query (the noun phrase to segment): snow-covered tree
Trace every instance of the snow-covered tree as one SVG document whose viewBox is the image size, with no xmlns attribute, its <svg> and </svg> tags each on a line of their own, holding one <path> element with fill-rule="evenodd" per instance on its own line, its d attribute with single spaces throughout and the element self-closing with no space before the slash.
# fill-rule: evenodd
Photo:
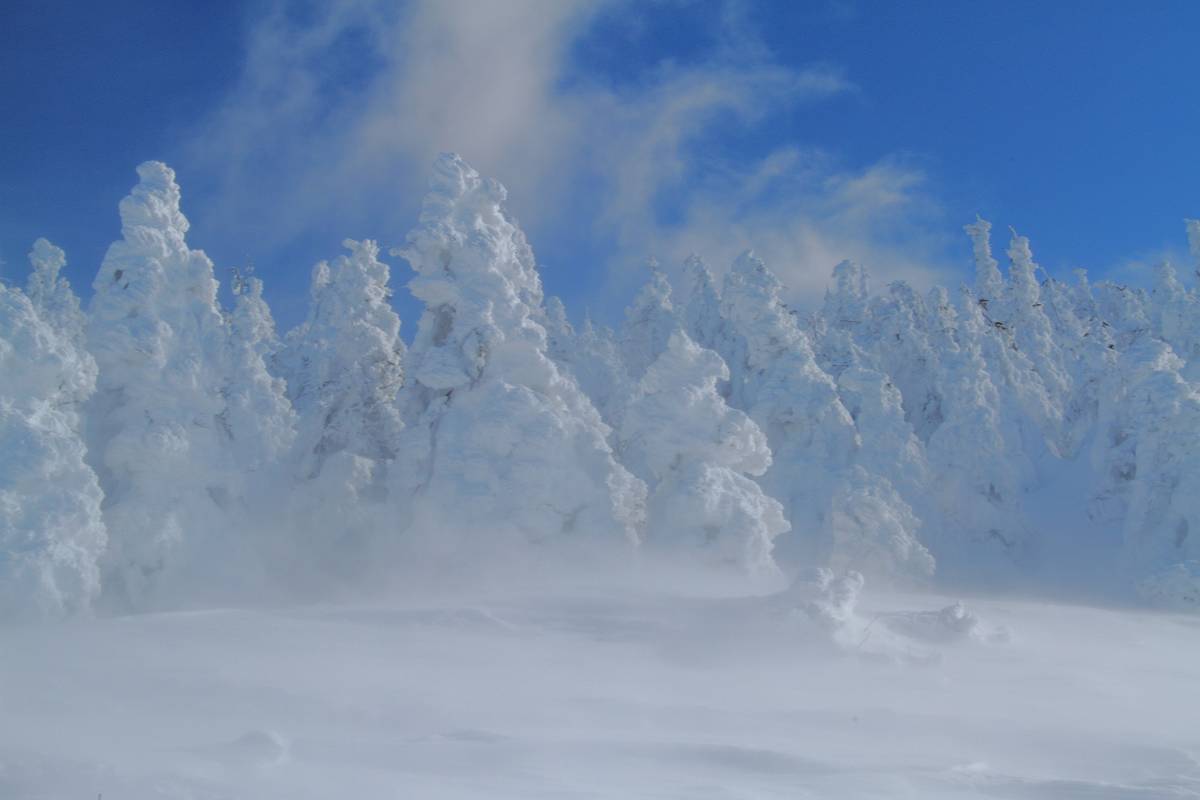
<svg viewBox="0 0 1200 800">
<path fill-rule="evenodd" d="M 644 513 L 645 486 L 616 462 L 606 439 L 609 430 L 577 384 L 548 357 L 546 331 L 541 324 L 543 295 L 530 246 L 502 209 L 506 193 L 500 184 L 483 178 L 455 154 L 437 158 L 432 189 L 424 203 L 419 226 L 411 232 L 402 254 L 417 273 L 409 289 L 426 304 L 410 354 L 409 380 L 403 393 L 408 424 L 397 483 L 412 493 L 414 532 L 433 537 L 452 533 L 532 541 L 583 537 L 636 542 Z"/>
<path fill-rule="evenodd" d="M 592 402 L 606 424 L 615 429 L 620 427 L 626 405 L 632 393 L 634 382 L 629 376 L 624 364 L 615 332 L 611 328 L 595 325 L 590 318 L 585 320 L 576 338 L 570 371 L 580 387 Z"/>
<path fill-rule="evenodd" d="M 833 271 L 834 286 L 827 288 L 821 310 L 814 318 L 814 329 L 818 359 L 823 369 L 836 379 L 844 369 L 867 358 L 860 348 L 860 341 L 864 338 L 865 328 L 870 318 L 868 278 L 866 270 L 854 262 L 846 260 L 838 264 Z"/>
<path fill-rule="evenodd" d="M 257 474 L 277 466 L 284 460 L 295 439 L 295 414 L 287 397 L 285 380 L 269 373 L 267 362 L 278 348 L 274 320 L 262 294 L 262 280 L 238 274 L 233 284 L 235 307 L 228 317 L 227 361 L 222 392 L 224 407 L 217 419 L 228 441 L 227 453 L 231 460 L 230 468 L 244 473 Z"/>
<path fill-rule="evenodd" d="M 1016 348 L 1025 355 L 1035 373 L 1048 400 L 1043 432 L 1057 450 L 1061 451 L 1062 404 L 1070 395 L 1072 387 L 1052 325 L 1045 308 L 1028 238 L 1018 235 L 1014 229 L 1008 253 L 1010 260 L 1010 279 L 1005 296 L 1006 322 Z"/>
<path fill-rule="evenodd" d="M 640 380 L 651 363 L 666 350 L 671 335 L 683 329 L 683 322 L 672 301 L 672 287 L 656 261 L 652 259 L 647 264 L 650 275 L 649 279 L 637 294 L 625 314 L 625 319 L 620 331 L 620 348 L 628 372 L 634 380 Z"/>
<path fill-rule="evenodd" d="M 827 556 L 832 545 L 830 527 L 830 502 L 837 480 L 851 465 L 857 440 L 852 418 L 838 398 L 835 382 L 817 365 L 810 342 L 781 298 L 782 285 L 761 260 L 748 251 L 737 259 L 726 279 L 722 295 L 722 311 L 730 329 L 721 354 L 730 368 L 730 405 L 747 413 L 766 434 L 775 462 L 760 481 L 767 493 L 783 502 L 793 532 L 780 540 L 781 548 L 786 541 L 790 557 L 811 562 Z"/>
<path fill-rule="evenodd" d="M 1092 508 L 1100 521 L 1121 521 L 1130 561 L 1143 569 L 1162 568 L 1173 563 L 1200 559 L 1200 462 L 1200 392 L 1179 375 L 1184 364 L 1167 344 L 1145 337 L 1123 354 L 1104 387 L 1099 424 L 1100 428 L 1093 450 L 1093 461 L 1102 480 Z"/>
<path fill-rule="evenodd" d="M 848 470 L 833 499 L 832 527 L 834 540 L 831 563 L 835 568 L 851 568 L 865 573 L 906 582 L 926 579 L 933 574 L 935 561 L 918 537 L 922 524 L 911 504 L 924 498 L 928 489 L 929 470 L 921 444 L 904 417 L 900 393 L 883 373 L 853 365 L 842 372 L 838 379 L 839 397 L 852 416 L 858 435 L 853 467 Z"/>
<path fill-rule="evenodd" d="M 943 420 L 941 389 L 938 384 L 940 343 L 931 340 L 931 321 L 934 317 L 926 306 L 922 297 L 904 281 L 890 283 L 887 294 L 871 299 L 868 319 L 859 338 L 860 346 L 868 355 L 870 365 L 886 373 L 901 393 L 905 416 L 920 439 L 924 442 Z"/>
<path fill-rule="evenodd" d="M 628 443 L 624 452 L 653 489 L 648 504 L 647 545 L 694 553 L 711 562 L 732 564 L 757 577 L 777 572 L 771 553 L 774 538 L 788 529 L 781 504 L 766 495 L 750 477 L 762 475 L 772 462 L 764 433 L 742 412 L 729 408 L 717 391 L 717 380 L 728 380 L 729 370 L 716 352 L 699 347 L 681 330 L 670 337 L 667 349 L 652 363 L 640 381 L 625 418 L 621 438 Z"/>
<path fill-rule="evenodd" d="M 0 603 L 0 618 L 56 615 L 87 610 L 101 588 L 98 562 L 107 542 L 101 512 L 102 495 L 94 472 L 86 463 L 78 408 L 94 390 L 96 363 L 80 346 L 79 302 L 58 272 L 66 261 L 60 249 L 39 238 L 30 256 L 33 267 L 28 283 L 28 295 L 0 283 Z"/>
<path fill-rule="evenodd" d="M 313 268 L 308 313 L 304 322 L 288 333 L 272 363 L 287 382 L 287 394 L 299 420 L 290 459 L 293 489 L 287 505 L 291 521 L 275 542 L 271 562 L 286 580 L 300 584 L 306 592 L 322 591 L 324 582 L 335 584 L 361 580 L 398 526 L 397 514 L 404 512 L 405 497 L 387 497 L 388 469 L 398 454 L 404 426 L 398 404 L 398 393 L 404 381 L 405 346 L 399 336 L 401 321 L 390 304 L 389 266 L 380 261 L 376 242 L 344 240 L 348 253 L 330 263 L 322 261 Z"/>
<path fill-rule="evenodd" d="M 944 420 L 928 439 L 927 454 L 931 471 L 930 493 L 938 515 L 931 539 L 940 564 L 958 578 L 966 572 L 988 571 L 995 562 L 986 555 L 990 551 L 1001 555 L 1005 566 L 1018 557 L 1027 538 L 1020 505 L 1020 489 L 1029 468 L 1021 450 L 1021 436 L 1012 419 L 1004 417 L 1004 410 L 1013 413 L 1016 404 L 1002 405 L 999 390 L 989 371 L 983 345 L 994 337 L 976 297 L 964 288 L 955 327 L 959 333 L 958 341 L 943 348 L 940 381 L 944 394 Z"/>
<path fill-rule="evenodd" d="M 721 312 L 721 302 L 714 277 L 705 263 L 699 256 L 692 254 L 685 261 L 683 267 L 683 291 L 680 295 L 682 303 L 682 312 L 684 327 L 689 336 L 702 347 L 716 350 L 725 335 L 725 322 Z"/>
<path fill-rule="evenodd" d="M 179 570 L 188 571 L 198 580 L 214 581 L 214 575 L 243 566 L 229 516 L 238 480 L 226 470 L 225 433 L 219 419 L 225 406 L 223 397 L 226 333 L 211 262 L 202 251 L 191 250 L 184 239 L 189 226 L 180 209 L 180 192 L 172 170 L 158 161 L 138 166 L 139 183 L 121 203 L 122 239 L 111 245 L 96 277 L 89 311 L 88 344 L 100 368 L 97 389 L 90 410 L 90 449 L 106 497 L 105 518 L 111 538 L 108 561 L 112 588 L 134 604 L 146 601 L 154 590 L 171 591 L 180 587 Z"/>
<path fill-rule="evenodd" d="M 287 335 L 284 348 L 277 357 L 277 368 L 287 381 L 288 395 L 300 418 L 297 451 L 299 476 L 310 480 L 320 475 L 328 459 L 340 453 L 381 462 L 395 458 L 403 424 L 395 399 L 404 379 L 405 347 L 399 335 L 401 321 L 390 305 L 389 267 L 378 259 L 379 247 L 375 242 L 346 240 L 343 244 L 350 252 L 337 258 L 332 265 L 322 261 L 313 270 L 309 311 L 305 322 Z"/>
<path fill-rule="evenodd" d="M 26 293 L 42 320 L 66 337 L 76 349 L 82 350 L 86 348 L 86 319 L 81 309 L 80 301 L 60 273 L 67 260 L 64 251 L 42 237 L 34 242 L 29 258 L 32 268 L 27 281 Z"/>
<path fill-rule="evenodd" d="M 1189 244 L 1189 249 L 1193 259 L 1194 269 L 1194 273 L 1196 280 L 1200 280 L 1200 220 L 1194 219 L 1185 220 L 1185 222 Z"/>
<path fill-rule="evenodd" d="M 1014 451 L 1035 455 L 1049 449 L 1058 455 L 1062 449 L 1058 444 L 1062 415 L 1058 397 L 1051 395 L 1035 364 L 1018 339 L 1015 328 L 1026 329 L 1021 338 L 1041 339 L 1048 328 L 1048 321 L 1035 305 L 1038 292 L 1031 258 L 1027 258 L 1027 244 L 1013 251 L 1013 281 L 999 284 L 999 293 L 989 296 L 962 294 L 961 333 L 977 346 L 1002 407 L 997 409 L 1002 420 L 1013 426 L 1019 439 L 1013 443 Z M 965 226 L 974 246 L 979 287 L 976 291 L 996 292 L 997 286 L 993 273 L 998 274 L 991 255 L 989 239 L 990 224 L 980 219 L 975 225 Z"/>
<path fill-rule="evenodd" d="M 991 253 L 990 239 L 991 223 L 977 216 L 976 222 L 963 227 L 972 240 L 975 265 L 975 294 L 986 311 L 990 304 L 999 300 L 1004 295 L 1004 281 L 996 260 Z"/>
<path fill-rule="evenodd" d="M 544 308 L 544 317 L 541 322 L 547 333 L 547 353 L 558 365 L 570 371 L 574 358 L 576 334 L 568 319 L 565 307 L 560 298 L 554 296 L 546 297 Z"/>
</svg>

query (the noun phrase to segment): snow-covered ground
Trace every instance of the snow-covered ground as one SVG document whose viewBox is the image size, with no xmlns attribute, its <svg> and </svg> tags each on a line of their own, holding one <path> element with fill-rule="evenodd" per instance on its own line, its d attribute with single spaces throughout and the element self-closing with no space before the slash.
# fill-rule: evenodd
<svg viewBox="0 0 1200 800">
<path fill-rule="evenodd" d="M 173 798 L 677 798 L 857 798 L 861 797 L 1144 798 L 1200 797 L 1200 618 L 1009 600 L 968 599 L 970 617 L 946 608 L 955 598 L 866 592 L 845 624 L 821 626 L 792 601 L 776 597 L 718 597 L 626 587 L 622 592 L 539 590 L 398 598 L 385 603 L 163 613 L 5 629 L 0 650 L 0 798 Z"/>
</svg>

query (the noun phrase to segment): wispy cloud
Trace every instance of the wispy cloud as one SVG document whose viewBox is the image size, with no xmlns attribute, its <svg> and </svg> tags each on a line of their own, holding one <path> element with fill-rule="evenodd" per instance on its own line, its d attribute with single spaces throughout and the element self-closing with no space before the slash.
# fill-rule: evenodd
<svg viewBox="0 0 1200 800">
<path fill-rule="evenodd" d="M 617 83 L 573 71 L 573 47 L 596 21 L 623 14 L 635 20 L 640 8 L 617 0 L 507 0 L 503 3 L 422 0 L 397 11 L 392 3 L 356 0 L 301 13 L 283 2 L 249 25 L 245 65 L 235 90 L 198 132 L 190 153 L 215 180 L 205 211 L 215 225 L 276 244 L 320 225 L 397 242 L 411 224 L 432 155 L 452 149 L 509 186 L 512 206 L 534 237 L 576 235 L 589 242 L 610 241 L 590 267 L 610 270 L 608 285 L 618 291 L 631 280 L 625 268 L 651 252 L 668 261 L 698 250 L 719 268 L 741 248 L 753 245 L 801 295 L 823 287 L 831 265 L 848 256 L 867 262 L 883 278 L 927 276 L 941 244 L 925 224 L 937 214 L 920 167 L 894 158 L 863 167 L 844 167 L 832 155 L 787 145 L 756 159 L 728 158 L 712 137 L 753 131 L 780 111 L 857 91 L 836 66 L 819 64 L 798 68 L 782 65 L 755 37 L 740 3 L 727 3 L 708 53 L 686 64 L 661 59 L 633 80 Z"/>
</svg>

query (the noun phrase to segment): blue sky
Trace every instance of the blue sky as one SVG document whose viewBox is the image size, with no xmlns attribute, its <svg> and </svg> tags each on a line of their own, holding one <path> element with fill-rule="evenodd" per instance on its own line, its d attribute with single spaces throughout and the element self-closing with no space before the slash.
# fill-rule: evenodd
<svg viewBox="0 0 1200 800">
<path fill-rule="evenodd" d="M 1084 265 L 1095 275 L 1137 281 L 1143 265 L 1167 255 L 1186 261 L 1182 218 L 1200 216 L 1200 2 L 1127 3 L 623 2 L 612 0 L 297 3 L 117 2 L 103 4 L 9 0 L 0 15 L 0 259 L 0 276 L 22 280 L 31 240 L 43 235 L 67 249 L 70 279 L 84 296 L 107 245 L 119 232 L 116 204 L 131 186 L 137 162 L 159 157 L 177 169 L 192 230 L 189 241 L 212 255 L 222 279 L 230 266 L 254 263 L 284 327 L 301 319 L 311 265 L 337 255 L 346 236 L 399 244 L 414 222 L 432 155 L 451 148 L 510 187 L 510 206 L 530 235 L 549 291 L 563 296 L 572 312 L 616 320 L 649 254 L 671 265 L 695 249 L 718 271 L 744 246 L 756 247 L 804 304 L 818 297 L 831 267 L 844 256 L 865 262 L 879 287 L 895 278 L 957 283 L 970 271 L 969 247 L 960 227 L 978 214 L 1030 236 L 1039 261 L 1054 275 Z M 397 301 L 410 334 L 418 311 L 401 290 Z M 403 260 L 392 258 L 394 281 L 408 280 Z"/>
</svg>

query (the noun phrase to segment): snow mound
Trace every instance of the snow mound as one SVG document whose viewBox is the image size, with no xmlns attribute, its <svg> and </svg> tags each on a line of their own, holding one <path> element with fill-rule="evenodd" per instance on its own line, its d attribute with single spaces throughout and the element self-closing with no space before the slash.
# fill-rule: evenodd
<svg viewBox="0 0 1200 800">
<path fill-rule="evenodd" d="M 972 611 L 959 601 L 934 611 L 896 612 L 880 615 L 879 620 L 884 626 L 893 632 L 917 641 L 936 644 L 944 644 L 966 641 L 975 641 L 999 643 L 1008 640 L 1008 633 L 1006 629 L 989 627 Z"/>
<path fill-rule="evenodd" d="M 282 736 L 274 731 L 258 729 L 249 731 L 231 741 L 219 745 L 211 750 L 210 754 L 222 762 L 230 766 L 255 767 L 266 767 L 285 763 L 290 757 L 290 743 Z"/>
</svg>

